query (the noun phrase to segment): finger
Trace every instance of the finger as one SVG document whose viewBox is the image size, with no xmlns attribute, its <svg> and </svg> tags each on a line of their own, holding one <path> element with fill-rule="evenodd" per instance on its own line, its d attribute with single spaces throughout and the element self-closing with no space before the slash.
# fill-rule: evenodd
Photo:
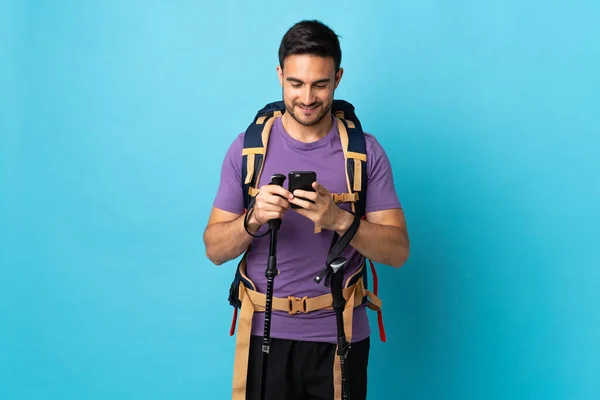
<svg viewBox="0 0 600 400">
<path fill-rule="evenodd" d="M 259 210 L 262 212 L 271 212 L 284 213 L 286 210 L 287 209 L 283 207 L 278 205 L 270 204 L 266 204 Z"/>
<path fill-rule="evenodd" d="M 288 190 L 281 186 L 272 184 L 266 184 L 268 185 L 263 185 L 261 188 L 261 192 L 264 192 L 265 195 L 277 195 L 285 198 L 289 198 L 288 197 L 290 193 Z"/>
<path fill-rule="evenodd" d="M 287 210 L 287 208 L 275 205 L 269 204 L 264 204 L 259 207 L 257 207 L 256 212 L 263 216 L 268 213 L 277 213 L 284 214 Z"/>
<path fill-rule="evenodd" d="M 330 193 L 324 186 L 317 182 L 313 182 L 313 185 L 312 185 L 316 192 L 323 196 L 330 196 Z"/>
<path fill-rule="evenodd" d="M 289 202 L 287 199 L 274 195 L 276 196 L 271 196 L 266 199 L 265 199 L 267 204 L 278 206 L 282 207 L 286 209 L 289 207 Z"/>
<path fill-rule="evenodd" d="M 305 199 L 315 201 L 317 200 L 318 194 L 315 192 L 302 190 L 298 189 L 293 192 L 293 196 L 295 197 L 299 197 Z"/>
<path fill-rule="evenodd" d="M 281 196 L 264 193 L 259 197 L 261 198 L 257 198 L 257 204 L 259 204 L 262 206 L 269 204 L 270 205 L 276 205 L 287 209 L 289 206 L 289 201 L 286 199 L 281 197 Z"/>
<path fill-rule="evenodd" d="M 309 215 L 311 215 L 311 212 L 303 208 L 300 208 L 296 209 L 292 209 L 294 212 L 298 213 L 298 214 L 310 219 Z"/>
<path fill-rule="evenodd" d="M 315 204 L 307 200 L 302 199 L 298 197 L 295 197 L 289 202 L 296 205 L 304 209 L 310 209 Z"/>
<path fill-rule="evenodd" d="M 283 214 L 282 213 L 272 212 L 268 212 L 261 215 L 260 219 L 262 220 L 269 221 L 273 219 L 279 219 L 283 218 Z"/>
</svg>

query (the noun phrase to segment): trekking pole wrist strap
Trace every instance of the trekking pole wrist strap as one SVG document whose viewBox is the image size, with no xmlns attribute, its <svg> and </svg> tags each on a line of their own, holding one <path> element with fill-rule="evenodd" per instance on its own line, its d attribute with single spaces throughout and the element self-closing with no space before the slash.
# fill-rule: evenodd
<svg viewBox="0 0 600 400">
<path fill-rule="evenodd" d="M 341 255 L 344 250 L 349 244 L 353 238 L 356 234 L 359 228 L 361 219 L 359 213 L 355 212 L 352 224 L 350 226 L 337 242 L 336 241 L 338 236 L 337 231 L 334 235 L 332 242 L 332 246 L 327 256 L 326 265 L 330 265 L 333 261 Z"/>
<path fill-rule="evenodd" d="M 251 236 L 256 238 L 260 238 L 265 236 L 269 233 L 269 229 L 264 233 L 259 235 L 253 234 L 248 228 L 248 223 L 250 215 L 254 210 L 255 197 L 250 202 L 245 216 L 244 217 L 244 228 L 247 233 Z"/>
</svg>

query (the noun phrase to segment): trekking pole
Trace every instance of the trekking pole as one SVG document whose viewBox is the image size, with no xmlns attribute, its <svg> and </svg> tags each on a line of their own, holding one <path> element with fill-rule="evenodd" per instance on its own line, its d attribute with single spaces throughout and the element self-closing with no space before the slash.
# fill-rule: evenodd
<svg viewBox="0 0 600 400">
<path fill-rule="evenodd" d="M 270 248 L 267 266 L 265 273 L 267 281 L 265 308 L 264 335 L 263 336 L 261 373 L 260 400 L 265 400 L 267 371 L 268 363 L 268 356 L 270 348 L 270 333 L 272 309 L 272 305 L 274 278 L 278 273 L 276 263 L 277 233 L 281 224 L 281 219 L 273 219 L 268 222 L 270 233 Z M 286 178 L 281 174 L 274 174 L 271 178 L 270 184 L 282 186 Z"/>
</svg>

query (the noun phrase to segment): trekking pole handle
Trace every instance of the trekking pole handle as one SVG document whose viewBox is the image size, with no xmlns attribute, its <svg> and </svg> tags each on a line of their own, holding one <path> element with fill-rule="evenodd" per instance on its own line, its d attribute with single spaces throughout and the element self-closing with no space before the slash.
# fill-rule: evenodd
<svg viewBox="0 0 600 400">
<path fill-rule="evenodd" d="M 285 175 L 281 174 L 275 174 L 271 176 L 271 180 L 270 184 L 274 185 L 283 186 L 283 184 L 286 178 Z M 278 230 L 281 224 L 281 219 L 273 219 L 268 222 L 270 230 Z"/>
<path fill-rule="evenodd" d="M 270 184 L 278 185 L 279 186 L 283 186 L 283 184 L 286 178 L 285 175 L 281 174 L 275 174 L 271 176 L 271 180 Z"/>
</svg>

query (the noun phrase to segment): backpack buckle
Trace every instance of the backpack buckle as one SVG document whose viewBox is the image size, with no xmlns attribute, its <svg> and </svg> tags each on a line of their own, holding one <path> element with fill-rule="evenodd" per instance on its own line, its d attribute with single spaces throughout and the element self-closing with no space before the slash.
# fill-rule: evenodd
<svg viewBox="0 0 600 400">
<path fill-rule="evenodd" d="M 306 304 L 307 296 L 300 298 L 292 296 L 288 296 L 289 306 L 290 310 L 287 312 L 291 315 L 293 315 L 299 313 L 307 313 L 307 308 Z"/>
</svg>

